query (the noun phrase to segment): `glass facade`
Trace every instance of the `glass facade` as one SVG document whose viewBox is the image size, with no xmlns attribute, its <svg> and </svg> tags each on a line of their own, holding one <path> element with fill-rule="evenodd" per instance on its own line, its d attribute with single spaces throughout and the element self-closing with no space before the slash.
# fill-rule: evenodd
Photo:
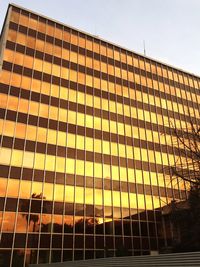
<svg viewBox="0 0 200 267">
<path fill-rule="evenodd" d="M 197 122 L 199 117 L 200 89 L 200 78 L 124 49 L 21 8 L 10 4 L 1 37 L 0 59 L 0 267 L 23 266 L 29 263 L 46 263 L 82 259 L 116 256 L 123 250 L 126 255 L 144 255 L 170 245 L 173 238 L 170 227 L 166 227 L 161 215 L 161 208 L 175 199 L 184 199 L 187 193 L 184 185 L 172 179 L 166 170 L 167 166 L 175 164 L 180 157 L 180 151 L 173 146 L 175 137 L 172 128 L 188 129 L 191 118 Z"/>
</svg>

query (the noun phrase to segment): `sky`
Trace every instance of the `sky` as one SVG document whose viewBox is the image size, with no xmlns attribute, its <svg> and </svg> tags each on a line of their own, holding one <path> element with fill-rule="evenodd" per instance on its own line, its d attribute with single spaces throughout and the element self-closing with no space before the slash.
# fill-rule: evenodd
<svg viewBox="0 0 200 267">
<path fill-rule="evenodd" d="M 117 44 L 142 55 L 144 52 L 144 40 L 145 42 L 145 48 L 147 56 L 182 69 L 200 76 L 200 0 L 106 0 L 13 0 L 13 3 L 27 8 L 68 25 L 97 36 L 106 40 Z M 10 1 L 6 0 L 0 0 L 0 29 L 2 26 L 7 7 Z"/>
</svg>

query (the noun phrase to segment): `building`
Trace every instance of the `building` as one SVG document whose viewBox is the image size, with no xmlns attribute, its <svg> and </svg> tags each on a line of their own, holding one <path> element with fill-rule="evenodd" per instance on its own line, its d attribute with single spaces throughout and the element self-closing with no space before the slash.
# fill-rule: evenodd
<svg viewBox="0 0 200 267">
<path fill-rule="evenodd" d="M 165 226 L 162 220 L 161 208 L 172 200 L 185 198 L 186 192 L 183 184 L 178 184 L 170 179 L 170 175 L 165 171 L 167 166 L 174 164 L 179 156 L 179 150 L 173 146 L 174 137 L 171 130 L 172 125 L 182 129 L 187 129 L 190 117 L 199 118 L 200 79 L 196 76 L 141 55 L 30 11 L 14 5 L 9 5 L 1 36 L 0 47 L 0 212 L 0 266 L 24 266 L 29 263 L 44 263 L 122 255 L 143 255 L 158 251 L 164 246 L 170 246 L 173 237 L 170 230 L 165 231 Z"/>
</svg>

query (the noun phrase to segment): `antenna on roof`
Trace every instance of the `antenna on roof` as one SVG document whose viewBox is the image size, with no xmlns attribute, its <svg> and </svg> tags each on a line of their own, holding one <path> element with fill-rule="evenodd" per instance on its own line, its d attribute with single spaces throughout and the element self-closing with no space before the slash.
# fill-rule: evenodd
<svg viewBox="0 0 200 267">
<path fill-rule="evenodd" d="M 95 23 L 94 25 L 94 29 L 95 33 L 94 36 L 98 38 L 99 37 L 97 33 L 97 27 Z"/>
<path fill-rule="evenodd" d="M 95 37 L 97 35 L 96 32 L 97 32 L 96 28 L 96 24 L 94 24 L 94 29 L 95 35 L 94 33 Z"/>
<path fill-rule="evenodd" d="M 144 52 L 144 56 L 146 56 L 146 51 L 145 44 L 145 40 L 143 40 L 143 46 Z"/>
</svg>

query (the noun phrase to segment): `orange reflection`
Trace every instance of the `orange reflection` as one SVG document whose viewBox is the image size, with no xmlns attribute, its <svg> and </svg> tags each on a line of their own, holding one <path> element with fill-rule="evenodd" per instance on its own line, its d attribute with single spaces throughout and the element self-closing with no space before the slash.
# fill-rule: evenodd
<svg viewBox="0 0 200 267">
<path fill-rule="evenodd" d="M 7 232 L 12 232 L 14 231 L 15 217 L 16 213 L 14 212 L 4 212 L 3 220 L 2 231 Z"/>
<path fill-rule="evenodd" d="M 18 213 L 17 218 L 16 228 L 16 232 L 26 232 L 27 228 L 27 220 L 25 214 L 21 213 Z"/>
</svg>

